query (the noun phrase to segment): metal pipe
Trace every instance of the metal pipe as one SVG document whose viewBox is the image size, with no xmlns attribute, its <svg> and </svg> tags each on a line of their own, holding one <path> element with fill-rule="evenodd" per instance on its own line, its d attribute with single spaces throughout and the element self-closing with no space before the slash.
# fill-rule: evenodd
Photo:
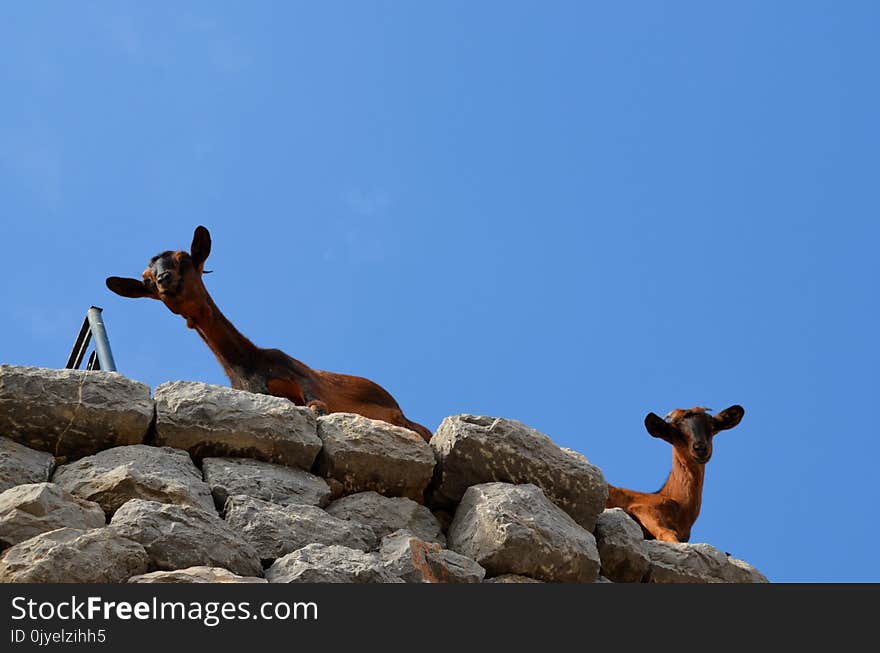
<svg viewBox="0 0 880 653">
<path fill-rule="evenodd" d="M 115 372 L 116 368 L 109 342 L 102 318 L 102 309 L 99 307 L 91 306 L 87 313 L 87 317 L 94 340 L 99 363 L 102 370 Z"/>
</svg>

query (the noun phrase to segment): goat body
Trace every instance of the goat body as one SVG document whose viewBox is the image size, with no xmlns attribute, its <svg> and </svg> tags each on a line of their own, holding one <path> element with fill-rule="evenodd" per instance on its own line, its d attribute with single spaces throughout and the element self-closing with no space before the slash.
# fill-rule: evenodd
<svg viewBox="0 0 880 653">
<path fill-rule="evenodd" d="M 278 350 L 259 348 L 239 332 L 218 308 L 202 282 L 203 267 L 211 246 L 210 235 L 205 227 L 198 227 L 195 232 L 190 253 L 167 251 L 151 259 L 142 280 L 113 277 L 107 278 L 107 285 L 113 292 L 126 297 L 148 297 L 161 300 L 171 311 L 184 317 L 188 327 L 196 331 L 215 355 L 235 389 L 284 397 L 299 405 L 308 406 L 317 413 L 351 412 L 413 430 L 428 442 L 432 434 L 427 428 L 406 418 L 394 398 L 379 385 L 365 378 L 314 369 Z"/>
<path fill-rule="evenodd" d="M 717 432 L 735 427 L 745 414 L 742 406 L 734 405 L 715 416 L 709 415 L 704 408 L 696 407 L 688 410 L 678 409 L 670 413 L 667 422 L 651 412 L 645 419 L 646 428 L 651 435 L 665 440 L 673 446 L 672 469 L 665 483 L 657 492 L 645 493 L 610 485 L 606 508 L 622 507 L 642 528 L 646 537 L 669 542 L 689 542 L 692 527 L 699 516 L 705 475 L 705 465 L 712 456 L 712 439 Z"/>
</svg>

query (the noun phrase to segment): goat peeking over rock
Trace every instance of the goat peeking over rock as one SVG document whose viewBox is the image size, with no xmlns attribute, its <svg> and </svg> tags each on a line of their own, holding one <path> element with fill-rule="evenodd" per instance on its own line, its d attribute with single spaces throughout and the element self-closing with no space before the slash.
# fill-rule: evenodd
<svg viewBox="0 0 880 653">
<path fill-rule="evenodd" d="M 211 250 L 210 232 L 201 225 L 195 230 L 190 251 L 165 251 L 151 258 L 141 280 L 131 278 L 111 277 L 106 279 L 107 288 L 119 295 L 130 298 L 146 297 L 162 301 L 169 310 L 185 318 L 187 326 L 198 333 L 215 355 L 235 389 L 284 397 L 299 405 L 309 406 L 317 413 L 348 412 L 411 429 L 428 442 L 432 434 L 427 428 L 406 418 L 394 398 L 379 385 L 365 378 L 313 369 L 279 350 L 259 348 L 241 334 L 221 312 L 212 299 L 203 282 L 204 264 Z"/>
<path fill-rule="evenodd" d="M 734 405 L 714 416 L 710 415 L 705 408 L 678 409 L 671 411 L 665 420 L 651 412 L 645 417 L 645 425 L 650 435 L 664 440 L 673 446 L 672 470 L 666 482 L 656 493 L 646 493 L 610 486 L 606 508 L 621 507 L 640 524 L 647 537 L 670 542 L 687 542 L 700 510 L 706 463 L 710 460 L 712 453 L 712 439 L 718 432 L 735 427 L 745 414 L 742 406 Z"/>
</svg>

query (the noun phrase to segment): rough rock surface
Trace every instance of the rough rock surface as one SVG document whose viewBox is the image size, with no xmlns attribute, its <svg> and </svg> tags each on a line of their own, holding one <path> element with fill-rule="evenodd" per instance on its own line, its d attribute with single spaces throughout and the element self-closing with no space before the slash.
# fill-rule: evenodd
<svg viewBox="0 0 880 653">
<path fill-rule="evenodd" d="M 0 559 L 0 583 L 120 583 L 132 576 L 147 572 L 149 558 L 144 547 L 107 527 L 88 530 L 69 528 L 58 529 L 35 536 L 6 550 Z"/>
<path fill-rule="evenodd" d="M 266 572 L 266 579 L 271 583 L 307 583 L 311 582 L 332 583 L 399 583 L 406 582 L 386 570 L 378 553 L 368 553 L 338 545 L 311 544 L 278 559 Z"/>
<path fill-rule="evenodd" d="M 0 433 L 28 447 L 52 453 L 56 457 L 72 460 L 110 447 L 143 442 L 153 418 L 153 407 L 149 387 L 113 372 L 51 369 L 5 365 L 0 365 Z"/>
<path fill-rule="evenodd" d="M 648 578 L 651 583 L 767 583 L 767 579 L 753 567 L 743 561 L 729 557 L 711 545 L 702 543 L 674 543 L 651 540 L 647 540 L 644 545 L 651 564 Z"/>
<path fill-rule="evenodd" d="M 151 570 L 174 570 L 203 565 L 221 567 L 243 576 L 263 576 L 259 557 L 254 547 L 227 525 L 215 512 L 189 506 L 181 506 L 137 499 L 132 499 L 117 510 L 111 521 L 111 527 L 124 536 L 141 543 L 149 555 Z"/>
<path fill-rule="evenodd" d="M 316 433 L 315 414 L 308 408 L 296 406 L 287 399 L 196 382 L 176 381 L 160 385 L 155 390 L 156 414 L 156 443 L 186 450 L 197 460 L 207 457 L 245 457 L 309 470 L 322 444 Z"/>
<path fill-rule="evenodd" d="M 243 458 L 206 458 L 201 462 L 204 478 L 213 495 L 217 508 L 222 510 L 229 496 L 236 495 L 245 495 L 282 505 L 305 504 L 323 507 L 329 502 L 331 491 L 327 483 L 321 478 L 299 469 Z"/>
<path fill-rule="evenodd" d="M 601 572 L 608 580 L 615 582 L 640 582 L 650 568 L 650 561 L 646 552 L 642 529 L 626 512 L 618 507 L 604 510 L 598 518 L 595 531 L 595 536 L 601 561 Z"/>
<path fill-rule="evenodd" d="M 174 382 L 157 387 L 154 402 L 147 387 L 114 373 L 43 369 L 2 365 L 0 371 L 0 568 L 9 580 L 111 582 L 143 575 L 137 582 L 255 582 L 272 559 L 277 580 L 351 582 L 475 580 L 484 569 L 484 582 L 767 582 L 756 569 L 705 544 L 674 545 L 642 539 L 641 529 L 619 510 L 603 511 L 608 489 L 601 472 L 580 453 L 559 447 L 546 436 L 513 420 L 459 414 L 445 419 L 430 445 L 410 431 L 352 414 L 316 415 L 284 399 L 198 383 Z M 220 518 L 228 503 L 229 522 Z"/>
<path fill-rule="evenodd" d="M 539 487 L 529 484 L 486 483 L 471 487 L 466 491 L 458 508 L 447 536 L 449 548 L 475 560 L 486 569 L 489 576 L 514 573 L 552 582 L 592 582 L 598 574 L 600 562 L 593 535 L 578 525 L 569 515 L 549 501 Z"/>
<path fill-rule="evenodd" d="M 184 584 L 207 583 L 267 583 L 266 579 L 255 577 L 247 577 L 234 574 L 223 568 L 204 566 L 195 566 L 189 568 L 171 571 L 158 571 L 136 576 L 129 578 L 128 583 L 165 583 Z"/>
<path fill-rule="evenodd" d="M 318 468 L 321 475 L 338 480 L 348 493 L 372 490 L 387 496 L 404 496 L 421 502 L 424 491 L 433 475 L 435 458 L 430 446 L 414 431 L 350 413 L 334 413 L 318 418 L 318 433 L 324 445 L 318 458 Z"/>
<path fill-rule="evenodd" d="M 262 560 L 274 560 L 312 543 L 328 545 L 340 545 L 359 550 L 368 551 L 376 547 L 377 539 L 372 529 L 362 524 L 337 518 L 318 507 L 307 505 L 291 505 L 283 506 L 244 495 L 236 495 L 228 499 L 225 508 L 226 523 L 254 546 Z"/>
<path fill-rule="evenodd" d="M 540 583 L 544 582 L 526 576 L 514 574 L 503 574 L 494 578 L 486 579 L 482 582 L 487 583 L 505 583 L 509 584 L 518 583 Z"/>
<path fill-rule="evenodd" d="M 106 521 L 104 512 L 98 504 L 75 497 L 54 483 L 43 483 L 20 485 L 0 493 L 0 549 L 16 544 L 42 533 L 65 527 L 88 529 L 103 527 Z"/>
<path fill-rule="evenodd" d="M 9 438 L 0 437 L 0 492 L 18 485 L 47 482 L 55 465 L 54 457 L 50 453 L 35 450 L 20 444 Z"/>
<path fill-rule="evenodd" d="M 432 499 L 438 506 L 452 505 L 461 499 L 468 487 L 482 483 L 498 481 L 517 484 L 531 483 L 540 487 L 548 498 L 568 513 L 585 529 L 592 531 L 597 517 L 604 508 L 607 498 L 607 485 L 600 470 L 589 463 L 584 456 L 560 448 L 547 436 L 515 420 L 469 415 L 458 415 L 445 418 L 430 443 L 438 456 L 439 470 Z"/>
<path fill-rule="evenodd" d="M 100 504 L 108 515 L 112 515 L 124 503 L 133 498 L 200 507 L 210 511 L 215 509 L 209 488 L 187 453 L 178 449 L 140 445 L 113 448 L 59 467 L 52 480 L 73 494 Z"/>
<path fill-rule="evenodd" d="M 435 542 L 445 546 L 445 538 L 442 532 L 440 523 L 428 508 L 404 497 L 386 497 L 371 491 L 346 496 L 336 500 L 327 507 L 327 512 L 338 518 L 357 522 L 371 527 L 379 539 L 399 530 L 405 530 L 427 542 Z"/>
<path fill-rule="evenodd" d="M 414 583 L 480 583 L 485 576 L 486 570 L 473 560 L 455 552 L 442 548 L 440 544 L 426 542 L 406 531 L 400 530 L 383 538 L 379 553 L 385 567 L 391 573 L 407 582 Z"/>
</svg>

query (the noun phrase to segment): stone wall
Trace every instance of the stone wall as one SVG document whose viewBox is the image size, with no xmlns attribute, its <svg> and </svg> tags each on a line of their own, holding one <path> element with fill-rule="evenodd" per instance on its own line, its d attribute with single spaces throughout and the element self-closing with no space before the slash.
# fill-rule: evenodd
<svg viewBox="0 0 880 653">
<path fill-rule="evenodd" d="M 429 444 L 411 431 L 349 413 L 319 416 L 284 399 L 191 382 L 168 382 L 154 389 L 114 373 L 45 369 L 2 365 L 0 377 L 0 582 L 251 582 L 575 582 L 767 582 L 757 570 L 707 544 L 672 544 L 644 540 L 640 528 L 620 509 L 604 510 L 608 489 L 602 473 L 581 454 L 558 447 L 549 437 L 514 420 L 462 414 L 445 418 Z"/>
</svg>

